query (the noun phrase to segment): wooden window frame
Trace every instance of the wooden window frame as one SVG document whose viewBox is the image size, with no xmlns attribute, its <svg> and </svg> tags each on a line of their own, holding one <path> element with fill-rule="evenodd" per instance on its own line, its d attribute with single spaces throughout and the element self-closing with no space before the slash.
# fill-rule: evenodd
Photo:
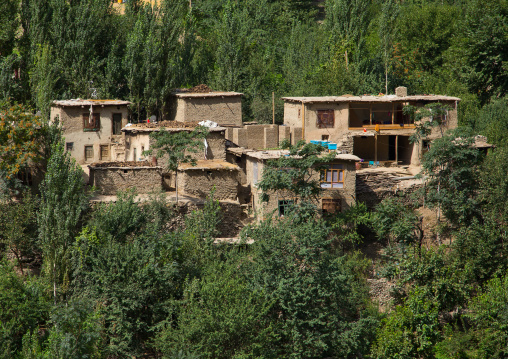
<svg viewBox="0 0 508 359">
<path fill-rule="evenodd" d="M 104 145 L 100 145 L 100 160 L 103 161 L 109 161 L 111 157 L 111 150 L 110 145 L 106 145 L 108 144 Z M 103 148 L 107 148 L 108 155 L 107 156 L 103 156 Z"/>
<path fill-rule="evenodd" d="M 343 211 L 342 210 L 342 202 L 340 198 L 322 198 L 321 208 L 323 214 L 332 214 Z"/>
<path fill-rule="evenodd" d="M 326 166 L 321 172 L 320 182 L 321 188 L 328 189 L 340 189 L 344 188 L 344 164 L 331 164 Z M 338 180 L 334 181 L 334 173 L 336 173 L 335 178 Z"/>
<path fill-rule="evenodd" d="M 319 128 L 334 128 L 334 110 L 332 109 L 329 109 L 325 110 L 317 110 L 317 114 L 316 127 Z"/>
<path fill-rule="evenodd" d="M 94 131 L 95 132 L 100 131 L 100 113 L 92 113 L 92 117 L 90 122 L 90 113 L 84 113 L 82 114 L 83 122 L 83 130 L 86 132 L 90 131 Z"/>
<path fill-rule="evenodd" d="M 84 148 L 84 158 L 85 162 L 93 162 L 94 158 L 94 152 L 93 145 L 85 145 Z M 91 148 L 92 150 L 92 155 L 91 159 L 87 158 L 87 148 Z"/>
<path fill-rule="evenodd" d="M 122 114 L 120 113 L 113 113 L 112 116 L 112 135 L 121 135 L 122 121 Z M 120 124 L 118 134 L 115 130 L 115 117 L 120 118 Z"/>
</svg>

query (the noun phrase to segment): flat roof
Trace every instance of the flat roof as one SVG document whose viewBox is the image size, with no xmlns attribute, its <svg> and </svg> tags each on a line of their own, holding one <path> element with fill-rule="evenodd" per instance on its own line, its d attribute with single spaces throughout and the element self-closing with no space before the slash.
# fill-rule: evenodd
<svg viewBox="0 0 508 359">
<path fill-rule="evenodd" d="M 228 97 L 243 96 L 243 93 L 233 92 L 227 92 L 213 91 L 211 92 L 205 92 L 201 93 L 197 92 L 176 92 L 173 94 L 177 97 L 182 98 L 202 98 L 223 97 Z"/>
<path fill-rule="evenodd" d="M 235 154 L 246 154 L 246 156 L 258 159 L 266 160 L 269 159 L 276 159 L 282 156 L 289 155 L 289 150 L 268 150 L 264 151 L 260 150 L 251 150 L 247 149 L 239 150 L 239 148 L 230 148 L 227 150 Z M 343 154 L 337 153 L 334 159 L 349 161 L 359 161 L 361 160 L 358 156 L 350 154 Z"/>
<path fill-rule="evenodd" d="M 88 167 L 92 169 L 150 169 L 161 169 L 162 167 L 155 165 L 148 161 L 111 161 L 107 162 L 99 162 L 91 163 Z"/>
<path fill-rule="evenodd" d="M 361 102 L 397 102 L 420 101 L 460 101 L 461 99 L 457 97 L 446 96 L 442 95 L 422 95 L 406 96 L 388 95 L 378 96 L 368 95 L 360 96 L 345 95 L 341 96 L 332 96 L 310 97 L 282 97 L 281 99 L 288 102 L 309 103 L 320 103 L 333 102 L 338 103 Z"/>
<path fill-rule="evenodd" d="M 131 102 L 122 100 L 98 99 L 83 99 L 77 98 L 79 99 L 61 100 L 56 100 L 52 102 L 53 107 L 54 106 L 68 107 L 73 106 L 98 106 L 96 105 L 105 106 L 121 106 L 133 104 Z"/>
<path fill-rule="evenodd" d="M 132 124 L 129 126 L 125 126 L 120 130 L 124 132 L 143 133 L 149 133 L 155 131 L 159 131 L 162 127 L 167 131 L 171 132 L 190 131 L 194 130 L 198 126 L 198 122 L 192 122 L 184 123 L 186 122 L 168 121 L 165 121 L 157 123 L 144 123 Z M 219 126 L 207 128 L 209 132 L 221 132 L 227 129 L 224 127 Z"/>
<path fill-rule="evenodd" d="M 178 169 L 179 171 L 194 170 L 236 170 L 234 171 L 241 169 L 237 165 L 221 160 L 196 160 L 196 166 L 194 166 L 190 163 L 184 163 L 179 165 Z"/>
</svg>

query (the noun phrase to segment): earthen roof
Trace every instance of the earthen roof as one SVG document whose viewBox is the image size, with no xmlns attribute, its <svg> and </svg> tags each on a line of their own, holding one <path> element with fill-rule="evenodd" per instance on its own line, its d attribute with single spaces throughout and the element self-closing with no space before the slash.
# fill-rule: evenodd
<svg viewBox="0 0 508 359">
<path fill-rule="evenodd" d="M 146 161 L 114 161 L 110 162 L 98 162 L 88 165 L 89 168 L 98 169 L 123 169 L 130 168 L 134 169 L 134 168 L 138 169 L 143 168 L 157 169 L 161 167 L 155 165 L 150 162 Z"/>
<path fill-rule="evenodd" d="M 239 170 L 239 167 L 237 165 L 221 160 L 196 160 L 196 166 L 194 166 L 190 163 L 186 163 L 180 164 L 178 169 L 179 171 L 194 170 Z"/>
<path fill-rule="evenodd" d="M 228 97 L 243 96 L 243 93 L 233 92 L 227 92 L 214 91 L 206 93 L 182 92 L 176 92 L 173 94 L 177 97 L 182 98 L 202 98 L 223 97 Z"/>
<path fill-rule="evenodd" d="M 188 122 L 166 121 L 155 123 L 143 123 L 133 124 L 129 126 L 122 128 L 122 131 L 127 132 L 135 132 L 147 133 L 155 131 L 159 131 L 161 128 L 165 128 L 165 130 L 170 132 L 191 131 L 195 129 L 198 126 L 198 122 Z M 219 127 L 214 127 L 208 128 L 208 132 L 221 132 L 226 130 L 226 128 L 218 126 Z"/>
<path fill-rule="evenodd" d="M 424 95 L 404 96 L 402 97 L 394 95 L 373 96 L 371 95 L 358 96 L 345 95 L 341 96 L 332 96 L 310 97 L 282 97 L 282 100 L 290 102 L 307 103 L 322 103 L 331 102 L 338 103 L 361 102 L 396 102 L 419 101 L 460 101 L 461 99 L 457 97 L 438 95 Z"/>
<path fill-rule="evenodd" d="M 131 102 L 122 100 L 97 99 L 77 99 L 65 100 L 56 100 L 52 102 L 53 107 L 54 106 L 68 107 L 73 106 L 98 106 L 96 105 L 105 106 L 120 106 L 133 104 Z"/>
<path fill-rule="evenodd" d="M 240 148 L 229 148 L 228 151 L 237 154 L 245 154 L 249 157 L 265 160 L 272 159 L 276 159 L 282 156 L 288 155 L 290 151 L 286 150 L 269 150 L 263 151 L 247 149 L 239 147 Z M 350 154 L 341 154 L 337 153 L 335 158 L 339 160 L 352 161 L 360 161 L 361 159 L 357 156 Z"/>
</svg>

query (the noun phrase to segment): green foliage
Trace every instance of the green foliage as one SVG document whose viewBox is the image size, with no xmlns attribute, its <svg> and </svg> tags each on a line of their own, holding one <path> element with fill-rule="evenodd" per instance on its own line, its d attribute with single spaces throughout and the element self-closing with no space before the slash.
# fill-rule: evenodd
<svg viewBox="0 0 508 359">
<path fill-rule="evenodd" d="M 387 358 L 394 359 L 411 358 L 434 358 L 434 352 L 433 348 L 436 342 L 441 338 L 439 330 L 438 315 L 438 311 L 434 303 L 425 296 L 425 292 L 416 286 L 410 294 L 404 304 L 396 307 L 394 311 L 388 315 L 379 331 L 376 343 L 371 354 L 380 359 Z"/>
<path fill-rule="evenodd" d="M 208 133 L 206 128 L 199 126 L 191 131 L 182 131 L 174 132 L 166 130 L 162 128 L 158 131 L 151 132 L 150 137 L 155 142 L 151 144 L 150 150 L 144 152 L 147 155 L 154 155 L 159 158 L 163 158 L 166 163 L 166 167 L 169 171 L 176 172 L 180 163 L 190 163 L 195 165 L 196 161 L 194 157 L 189 153 L 195 153 L 204 147 L 203 141 L 206 137 Z"/>
<path fill-rule="evenodd" d="M 508 127 L 508 105 L 505 98 L 497 99 L 486 105 L 477 113 L 474 119 L 470 120 L 474 125 L 474 129 L 488 138 L 488 142 L 499 146 L 506 146 L 508 142 L 508 137 L 504 131 L 499 131 L 499 129 L 506 128 Z"/>
<path fill-rule="evenodd" d="M 486 203 L 484 213 L 489 213 L 492 219 L 497 221 L 498 223 L 506 225 L 508 222 L 508 209 L 504 202 L 508 196 L 508 178 L 505 173 L 508 173 L 508 146 L 503 146 L 492 151 L 486 156 L 481 169 L 480 179 L 481 191 L 481 197 Z"/>
<path fill-rule="evenodd" d="M 367 351 L 372 339 L 372 331 L 376 324 L 376 319 L 368 313 L 368 300 L 363 274 L 347 257 L 338 257 L 333 254 L 328 230 L 322 221 L 314 219 L 299 221 L 296 215 L 275 223 L 269 221 L 263 222 L 257 227 L 250 229 L 248 235 L 255 241 L 253 245 L 252 281 L 256 288 L 263 288 L 273 302 L 272 317 L 279 339 L 277 345 L 273 344 L 272 357 L 343 357 Z"/>
<path fill-rule="evenodd" d="M 479 331 L 477 348 L 478 348 L 477 358 L 505 358 L 508 354 L 508 276 L 499 278 L 495 278 L 488 282 L 484 292 L 472 299 L 470 305 L 471 312 L 466 315 L 474 323 L 476 331 Z"/>
<path fill-rule="evenodd" d="M 157 347 L 165 354 L 164 358 L 175 358 L 174 353 L 180 350 L 186 350 L 206 358 L 234 358 L 257 357 L 269 351 L 270 343 L 274 341 L 276 336 L 270 324 L 270 317 L 268 313 L 271 308 L 271 303 L 262 289 L 254 289 L 249 286 L 242 263 L 231 262 L 222 263 L 214 262 L 207 264 L 201 279 L 195 279 L 185 283 L 185 290 L 182 300 L 178 305 L 177 320 L 168 322 L 158 336 L 156 340 Z"/>
<path fill-rule="evenodd" d="M 132 191 L 122 193 L 118 193 L 117 200 L 113 203 L 102 203 L 98 204 L 93 212 L 89 223 L 89 227 L 94 228 L 98 235 L 102 241 L 109 241 L 124 242 L 130 236 L 136 233 L 146 223 L 147 219 L 146 214 L 135 200 L 136 193 Z"/>
<path fill-rule="evenodd" d="M 55 308 L 51 317 L 52 328 L 50 330 L 45 353 L 48 358 L 101 358 L 101 340 L 102 320 L 100 309 L 95 309 L 87 302 L 83 300 L 75 299 L 70 302 Z"/>
<path fill-rule="evenodd" d="M 57 285 L 64 284 L 61 288 L 64 293 L 69 282 L 69 265 L 70 255 L 69 251 L 79 230 L 78 226 L 83 215 L 87 209 L 88 203 L 88 198 L 83 179 L 81 169 L 64 149 L 63 142 L 57 142 L 52 145 L 52 154 L 49 160 L 48 169 L 41 187 L 41 200 L 37 218 L 40 243 L 44 257 L 44 265 L 46 273 L 50 276 L 53 286 L 55 302 L 57 298 Z"/>
<path fill-rule="evenodd" d="M 21 278 L 15 271 L 12 266 L 4 261 L 0 261 L 0 303 L 3 303 L 0 307 L 0 346 L 2 350 L 0 354 L 0 358 L 15 358 L 22 346 L 22 339 L 24 334 L 28 331 L 36 331 L 39 326 L 44 326 L 49 316 L 50 305 L 49 298 L 47 294 L 47 286 L 44 281 L 36 278 L 31 279 L 25 278 Z"/>
<path fill-rule="evenodd" d="M 104 242 L 82 239 L 75 244 L 73 260 L 73 295 L 87 300 L 95 305 L 103 304 L 101 311 L 104 320 L 105 342 L 104 352 L 108 355 L 125 356 L 139 355 L 147 350 L 146 346 L 154 331 L 157 324 L 166 318 L 172 312 L 168 302 L 180 292 L 183 278 L 178 266 L 177 257 L 167 256 L 175 252 L 171 250 L 178 237 L 170 234 L 162 236 L 141 236 L 124 243 L 112 241 Z"/>
<path fill-rule="evenodd" d="M 360 202 L 344 211 L 331 215 L 329 220 L 334 231 L 339 241 L 343 243 L 359 244 L 363 241 L 363 236 L 358 232 L 359 226 L 365 226 L 371 223 L 371 215 L 365 204 Z"/>
<path fill-rule="evenodd" d="M 321 188 L 319 178 L 319 171 L 324 168 L 324 164 L 334 159 L 335 155 L 331 154 L 321 155 L 324 151 L 324 147 L 310 143 L 306 144 L 301 140 L 297 145 L 290 146 L 288 155 L 283 155 L 276 159 L 268 161 L 264 167 L 262 180 L 258 182 L 257 186 L 263 191 L 263 199 L 268 202 L 270 191 L 282 192 L 308 200 L 316 196 L 321 192 Z"/>
<path fill-rule="evenodd" d="M 410 105 L 404 106 L 403 111 L 405 115 L 408 115 L 415 124 L 415 131 L 410 137 L 410 143 L 417 143 L 421 140 L 427 138 L 431 133 L 434 128 L 438 128 L 443 136 L 446 118 L 450 109 L 449 106 L 437 103 L 426 104 L 424 107 L 419 107 Z"/>
<path fill-rule="evenodd" d="M 8 200 L 0 202 L 0 242 L 7 252 L 11 252 L 15 257 L 22 274 L 24 274 L 24 263 L 26 259 L 32 259 L 39 250 L 37 240 L 36 212 L 37 208 L 37 198 L 27 191 L 19 202 Z"/>
<path fill-rule="evenodd" d="M 17 174 L 31 164 L 40 161 L 42 157 L 41 149 L 47 128 L 41 118 L 31 113 L 29 109 L 19 104 L 10 104 L 6 102 L 0 102 L 0 179 L 3 181 L 13 181 Z"/>
<path fill-rule="evenodd" d="M 423 236 L 423 230 L 421 221 L 414 209 L 404 205 L 401 201 L 393 198 L 389 198 L 384 200 L 377 206 L 375 211 L 371 220 L 372 226 L 379 238 L 388 240 L 388 243 L 395 242 L 409 245 L 421 240 Z"/>
<path fill-rule="evenodd" d="M 478 215 L 479 206 L 476 195 L 479 185 L 478 181 L 480 166 L 483 159 L 482 153 L 473 146 L 474 138 L 468 130 L 460 129 L 448 133 L 441 138 L 434 140 L 430 149 L 424 156 L 422 162 L 423 174 L 429 177 L 425 187 L 425 200 L 427 205 L 441 208 L 445 217 L 453 224 L 467 224 Z"/>
</svg>

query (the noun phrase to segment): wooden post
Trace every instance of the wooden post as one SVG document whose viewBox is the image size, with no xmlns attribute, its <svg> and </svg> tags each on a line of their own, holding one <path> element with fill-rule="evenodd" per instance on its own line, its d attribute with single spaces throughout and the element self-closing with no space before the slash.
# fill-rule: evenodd
<svg viewBox="0 0 508 359">
<path fill-rule="evenodd" d="M 274 92 L 272 92 L 272 124 L 275 124 L 275 111 L 274 96 Z"/>
<path fill-rule="evenodd" d="M 369 116 L 370 125 L 372 125 L 372 103 L 369 103 L 369 108 L 370 116 L 369 114 L 370 118 Z"/>
<path fill-rule="evenodd" d="M 376 132 L 375 137 L 375 156 L 374 160 L 375 164 L 377 163 L 378 147 L 378 136 Z"/>
<path fill-rule="evenodd" d="M 302 103 L 302 140 L 305 140 L 305 108 L 303 100 Z"/>
<path fill-rule="evenodd" d="M 395 108 L 395 105 L 392 101 L 392 119 L 391 121 L 393 126 L 394 124 L 394 120 L 395 116 L 394 112 Z"/>
<path fill-rule="evenodd" d="M 398 164 L 398 137 L 400 136 L 396 135 L 395 140 L 395 160 L 397 166 Z"/>
</svg>

